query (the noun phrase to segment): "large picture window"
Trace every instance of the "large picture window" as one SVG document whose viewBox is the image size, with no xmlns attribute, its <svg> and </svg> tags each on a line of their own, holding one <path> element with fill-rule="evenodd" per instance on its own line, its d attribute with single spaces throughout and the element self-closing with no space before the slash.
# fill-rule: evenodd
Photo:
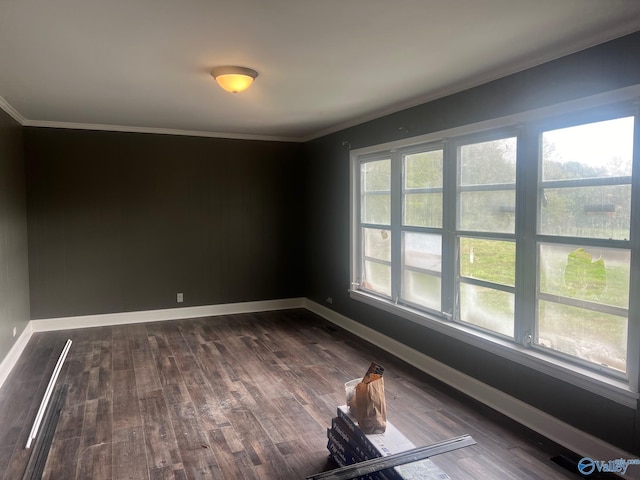
<svg viewBox="0 0 640 480">
<path fill-rule="evenodd" d="M 458 127 L 454 133 L 428 135 L 389 146 L 377 152 L 375 146 L 352 153 L 353 199 L 352 292 L 360 299 L 444 332 L 449 325 L 453 335 L 477 339 L 476 344 L 495 341 L 492 352 L 500 348 L 534 355 L 538 365 L 541 358 L 568 370 L 579 368 L 601 378 L 624 381 L 637 391 L 637 371 L 630 371 L 628 359 L 640 357 L 639 314 L 630 293 L 639 287 L 631 265 L 634 252 L 633 232 L 640 231 L 640 215 L 633 211 L 638 161 L 634 143 L 638 122 L 631 106 L 589 110 L 588 114 L 559 116 L 480 129 Z"/>
<path fill-rule="evenodd" d="M 539 209 L 537 318 L 535 343 L 558 352 L 626 373 L 628 317 L 631 256 L 630 247 L 631 189 L 633 154 L 634 116 L 605 120 L 541 132 L 540 170 L 538 194 Z"/>
</svg>

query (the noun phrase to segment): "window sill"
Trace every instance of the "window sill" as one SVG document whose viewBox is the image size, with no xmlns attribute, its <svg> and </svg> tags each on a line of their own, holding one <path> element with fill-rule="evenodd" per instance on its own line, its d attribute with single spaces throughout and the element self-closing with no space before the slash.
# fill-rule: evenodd
<svg viewBox="0 0 640 480">
<path fill-rule="evenodd" d="M 540 351 L 529 348 L 482 333 L 453 322 L 447 322 L 405 306 L 398 305 L 359 290 L 350 290 L 351 298 L 411 321 L 433 330 L 541 372 L 630 408 L 637 409 L 639 394 L 631 390 L 627 383 L 545 354 Z"/>
</svg>

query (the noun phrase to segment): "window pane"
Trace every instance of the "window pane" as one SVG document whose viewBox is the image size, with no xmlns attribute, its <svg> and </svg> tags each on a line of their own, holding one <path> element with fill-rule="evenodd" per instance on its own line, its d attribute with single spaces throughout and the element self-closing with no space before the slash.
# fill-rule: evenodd
<svg viewBox="0 0 640 480">
<path fill-rule="evenodd" d="M 390 195 L 386 194 L 378 195 L 373 195 L 364 195 L 362 199 L 362 222 L 365 223 L 386 225 L 390 225 Z"/>
<path fill-rule="evenodd" d="M 496 184 L 515 183 L 516 165 L 516 153 L 517 141 L 516 137 L 512 137 L 485 142 L 466 145 L 460 147 L 460 185 L 475 185 Z"/>
<path fill-rule="evenodd" d="M 391 236 L 388 230 L 365 228 L 363 229 L 364 237 L 364 255 L 367 257 L 371 257 L 387 261 L 391 261 Z"/>
<path fill-rule="evenodd" d="M 581 125 L 567 128 L 544 132 L 542 136 L 543 151 L 542 156 L 543 180 L 554 180 L 596 178 L 631 176 L 632 169 L 634 117 L 627 117 L 612 120 Z"/>
<path fill-rule="evenodd" d="M 514 242 L 461 237 L 459 254 L 460 274 L 465 277 L 474 278 L 505 285 L 515 286 L 515 262 L 516 246 Z"/>
<path fill-rule="evenodd" d="M 440 272 L 442 259 L 442 240 L 440 235 L 409 232 L 403 232 L 403 265 L 407 266 Z"/>
<path fill-rule="evenodd" d="M 629 239 L 631 200 L 631 185 L 619 185 L 615 186 L 596 186 L 561 188 L 544 188 L 541 204 L 540 233 L 549 235 L 570 236 L 593 238 Z"/>
<path fill-rule="evenodd" d="M 420 193 L 418 194 L 405 194 L 404 199 L 404 225 L 411 226 L 417 226 L 438 228 L 442 227 L 442 193 Z"/>
<path fill-rule="evenodd" d="M 443 157 L 443 150 L 434 150 L 436 151 L 422 152 L 404 156 L 405 162 L 405 169 L 404 173 L 405 183 L 405 189 L 428 188 L 441 187 L 443 175 L 442 171 Z"/>
<path fill-rule="evenodd" d="M 441 311 L 441 281 L 440 277 L 425 273 L 405 269 L 404 273 L 402 293 L 402 299 L 412 303 L 426 307 L 437 311 Z"/>
<path fill-rule="evenodd" d="M 391 163 L 390 159 L 381 160 L 361 163 L 362 188 L 364 192 L 381 191 L 390 191 Z"/>
<path fill-rule="evenodd" d="M 510 233 L 514 233 L 515 229 L 515 190 L 499 190 L 495 191 L 485 191 L 463 192 L 460 195 L 460 201 L 459 228 L 463 230 L 490 232 Z"/>
<path fill-rule="evenodd" d="M 460 319 L 465 322 L 470 323 L 495 332 L 511 337 L 514 335 L 514 295 L 510 293 L 473 285 L 460 282 Z"/>
<path fill-rule="evenodd" d="M 563 245 L 539 244 L 540 288 L 542 292 L 565 297 L 574 298 L 628 309 L 629 301 L 630 255 L 628 250 L 594 247 L 580 247 L 573 245 Z"/>
<path fill-rule="evenodd" d="M 363 288 L 389 296 L 391 295 L 391 266 L 371 261 L 364 261 L 364 268 L 362 286 Z"/>
<path fill-rule="evenodd" d="M 423 269 L 432 272 L 440 272 L 442 259 L 442 235 L 411 232 L 403 232 L 403 272 L 402 299 L 412 303 L 430 308 L 437 311 L 441 310 L 440 302 L 441 280 L 439 274 L 419 271 L 412 269 Z"/>
<path fill-rule="evenodd" d="M 626 371 L 627 326 L 628 322 L 626 318 L 559 304 L 553 302 L 539 301 L 537 344 L 598 364 L 603 364 L 623 372 Z"/>
</svg>

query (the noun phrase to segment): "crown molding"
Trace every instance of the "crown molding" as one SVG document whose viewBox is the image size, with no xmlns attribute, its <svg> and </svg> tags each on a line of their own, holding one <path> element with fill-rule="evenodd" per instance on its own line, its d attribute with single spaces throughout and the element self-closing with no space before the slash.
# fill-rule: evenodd
<svg viewBox="0 0 640 480">
<path fill-rule="evenodd" d="M 184 130 L 149 127 L 141 127 L 117 125 L 91 124 L 68 122 L 25 120 L 22 126 L 31 127 L 81 130 L 83 130 L 152 134 L 215 138 L 261 141 L 288 142 L 293 142 L 298 143 L 304 141 L 300 138 L 294 137 L 251 134 L 228 133 Z"/>
<path fill-rule="evenodd" d="M 0 96 L 0 108 L 15 120 L 23 127 L 31 127 L 65 129 L 101 131 L 108 131 L 130 133 L 139 133 L 199 137 L 233 139 L 260 141 L 288 142 L 299 143 L 304 139 L 296 137 L 230 133 L 197 131 L 148 127 L 141 127 L 118 125 L 92 124 L 69 122 L 45 121 L 27 119 L 21 114 L 4 98 Z"/>
<path fill-rule="evenodd" d="M 424 95 L 405 100 L 350 119 L 333 125 L 305 136 L 299 141 L 306 142 L 314 140 L 390 115 L 462 92 L 545 64 L 559 59 L 609 42 L 638 31 L 636 25 L 617 28 L 613 28 L 592 37 L 585 43 L 578 45 L 567 45 L 563 48 L 556 50 L 552 53 L 529 57 L 515 61 L 496 69 L 476 75 L 469 79 L 458 82 Z"/>
<path fill-rule="evenodd" d="M 0 108 L 4 111 L 22 126 L 25 126 L 27 119 L 20 114 L 14 107 L 12 107 L 4 97 L 0 96 Z"/>
<path fill-rule="evenodd" d="M 552 53 L 519 59 L 500 68 L 493 69 L 421 96 L 411 98 L 349 119 L 311 133 L 294 136 L 267 135 L 243 133 L 215 132 L 133 126 L 33 120 L 25 118 L 0 95 L 0 108 L 23 126 L 30 127 L 138 133 L 247 140 L 301 143 L 310 141 L 393 114 L 449 96 L 541 65 L 636 32 L 638 27 L 634 24 L 614 27 L 591 38 L 580 44 L 568 44 Z"/>
</svg>

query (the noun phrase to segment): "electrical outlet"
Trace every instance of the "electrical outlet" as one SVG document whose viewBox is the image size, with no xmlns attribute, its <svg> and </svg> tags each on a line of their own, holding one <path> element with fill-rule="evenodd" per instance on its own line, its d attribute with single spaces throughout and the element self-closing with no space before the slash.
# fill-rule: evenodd
<svg viewBox="0 0 640 480">
<path fill-rule="evenodd" d="M 17 333 L 17 329 L 14 325 L 13 330 L 13 337 L 15 337 Z"/>
<path fill-rule="evenodd" d="M 326 302 L 330 304 L 334 303 L 333 302 L 333 301 L 332 297 L 327 297 Z"/>
<path fill-rule="evenodd" d="M 182 303 L 184 301 L 184 297 L 183 293 L 177 293 L 177 303 Z"/>
</svg>

